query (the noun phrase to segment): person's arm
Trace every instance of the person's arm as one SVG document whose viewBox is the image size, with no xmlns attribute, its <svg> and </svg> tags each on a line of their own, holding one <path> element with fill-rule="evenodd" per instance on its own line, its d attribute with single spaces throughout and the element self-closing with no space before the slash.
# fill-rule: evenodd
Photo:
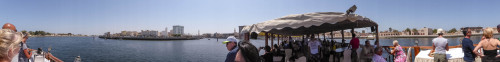
<svg viewBox="0 0 500 62">
<path fill-rule="evenodd" d="M 394 47 L 390 53 L 392 54 L 390 55 L 394 55 L 396 51 L 396 47 Z"/>
<path fill-rule="evenodd" d="M 471 40 L 470 40 L 466 43 L 469 43 L 465 45 L 468 51 L 469 50 L 474 50 L 474 48 L 473 44 Z"/>
<path fill-rule="evenodd" d="M 481 48 L 482 48 L 482 43 L 484 42 L 479 42 L 479 44 L 474 48 L 473 53 L 474 53 L 478 56 L 482 57 L 485 56 L 481 54 L 483 53 L 477 51 Z"/>
<path fill-rule="evenodd" d="M 435 44 L 433 42 L 432 47 L 432 49 L 430 53 L 429 52 L 428 56 L 433 57 L 431 54 L 435 51 Z"/>
<path fill-rule="evenodd" d="M 500 46 L 500 41 L 498 39 L 496 42 L 497 46 Z M 495 56 L 498 57 L 500 57 L 500 55 Z"/>
<path fill-rule="evenodd" d="M 32 53 L 29 52 L 33 51 L 37 51 L 33 49 L 24 49 L 23 52 L 27 58 L 31 58 Z"/>
<path fill-rule="evenodd" d="M 446 51 L 449 51 L 449 47 L 447 42 L 446 47 Z"/>
</svg>

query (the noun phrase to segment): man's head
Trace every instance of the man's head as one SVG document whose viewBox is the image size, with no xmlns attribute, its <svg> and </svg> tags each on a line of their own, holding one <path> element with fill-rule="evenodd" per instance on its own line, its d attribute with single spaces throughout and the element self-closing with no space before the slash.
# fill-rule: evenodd
<svg viewBox="0 0 500 62">
<path fill-rule="evenodd" d="M 27 40 L 29 36 L 28 37 L 28 33 L 24 32 L 21 34 L 23 34 L 22 38 L 23 36 L 22 42 L 25 43 L 26 43 L 26 39 Z"/>
<path fill-rule="evenodd" d="M 311 34 L 310 41 L 315 41 L 316 39 L 314 35 L 315 34 Z"/>
<path fill-rule="evenodd" d="M 463 32 L 462 30 L 464 36 L 466 37 L 471 35 L 471 31 L 470 28 L 464 28 Z"/>
<path fill-rule="evenodd" d="M 12 60 L 13 57 L 17 54 L 18 54 L 19 48 L 21 47 L 16 47 L 20 45 L 18 44 L 21 43 L 21 39 L 22 39 L 21 33 L 19 33 L 9 29 L 1 29 L 0 32 L 0 61 L 5 60 L 10 61 L 8 60 Z"/>
<path fill-rule="evenodd" d="M 499 34 L 500 32 L 500 23 L 498 26 L 497 24 L 497 30 Z"/>
<path fill-rule="evenodd" d="M 370 44 L 369 40 L 366 40 L 365 43 L 365 45 L 370 45 Z"/>
<path fill-rule="evenodd" d="M 223 41 L 223 44 L 226 44 L 226 46 L 229 52 L 230 51 L 233 49 L 234 49 L 235 45 L 236 47 L 237 45 L 238 40 L 233 36 L 229 36 L 226 40 L 227 41 Z"/>
<path fill-rule="evenodd" d="M 438 30 L 437 28 L 437 33 L 439 36 L 443 36 L 444 34 L 444 30 L 440 28 Z"/>
<path fill-rule="evenodd" d="M 376 53 L 374 54 L 381 55 L 382 55 L 382 51 L 383 52 L 381 47 L 376 47 L 374 51 Z"/>
<path fill-rule="evenodd" d="M 2 29 L 9 29 L 14 31 L 17 32 L 17 31 L 16 27 L 12 24 L 11 23 L 7 23 L 3 25 Z"/>
<path fill-rule="evenodd" d="M 271 52 L 271 47 L 266 45 L 264 49 L 265 49 L 265 52 Z"/>
<path fill-rule="evenodd" d="M 353 38 L 356 37 L 355 30 L 354 32 L 354 27 L 353 29 L 352 27 L 351 32 Z"/>
</svg>

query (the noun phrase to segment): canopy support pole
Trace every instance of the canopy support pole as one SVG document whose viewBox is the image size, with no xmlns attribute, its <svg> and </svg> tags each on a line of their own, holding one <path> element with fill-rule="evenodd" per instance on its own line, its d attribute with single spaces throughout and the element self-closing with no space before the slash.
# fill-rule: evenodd
<svg viewBox="0 0 500 62">
<path fill-rule="evenodd" d="M 271 46 L 274 46 L 274 39 L 275 37 L 273 33 L 271 33 Z M 274 47 L 271 48 L 274 49 Z"/>
<path fill-rule="evenodd" d="M 251 33 L 244 33 L 244 41 L 248 41 L 249 43 L 249 39 L 250 35 L 249 34 Z"/>
<path fill-rule="evenodd" d="M 269 37 L 267 32 L 265 32 L 265 46 L 268 46 L 268 39 Z"/>
<path fill-rule="evenodd" d="M 277 35 L 277 44 L 280 45 L 280 35 Z"/>
<path fill-rule="evenodd" d="M 344 46 L 345 41 L 344 36 L 344 30 L 341 30 L 342 40 L 341 39 L 342 43 L 341 45 L 342 45 L 343 48 Z"/>
<path fill-rule="evenodd" d="M 323 38 L 324 40 L 322 41 L 326 41 L 326 33 L 323 33 Z"/>
<path fill-rule="evenodd" d="M 320 34 L 315 34 L 318 36 L 316 37 L 315 37 L 319 42 L 320 38 Z"/>
<path fill-rule="evenodd" d="M 378 47 L 379 45 L 379 29 L 377 25 L 376 28 L 376 41 L 375 43 Z"/>
<path fill-rule="evenodd" d="M 334 38 L 333 32 L 334 34 L 333 30 L 330 34 L 331 36 L 331 45 L 334 45 L 334 39 L 333 36 Z"/>
</svg>

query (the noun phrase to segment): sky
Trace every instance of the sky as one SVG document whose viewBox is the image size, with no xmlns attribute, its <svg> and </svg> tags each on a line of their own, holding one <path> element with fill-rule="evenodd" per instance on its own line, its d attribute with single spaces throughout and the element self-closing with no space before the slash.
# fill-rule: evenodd
<svg viewBox="0 0 500 62">
<path fill-rule="evenodd" d="M 164 31 L 167 27 L 170 31 L 173 25 L 182 25 L 186 34 L 197 34 L 198 30 L 202 33 L 231 33 L 241 25 L 249 25 L 274 19 L 287 15 L 317 12 L 344 12 L 353 5 L 359 7 L 355 13 L 368 18 L 378 23 L 380 30 L 387 30 L 391 28 L 402 31 L 407 28 L 415 28 L 419 29 L 424 27 L 448 29 L 474 26 L 472 27 L 494 27 L 500 23 L 500 0 L 483 0 L 479 1 L 475 0 L 379 0 L 0 0 L 0 24 L 11 23 L 15 25 L 18 30 L 25 30 L 30 31 L 41 30 L 56 33 L 68 33 L 92 35 L 101 35 L 107 32 L 117 33 L 124 30 L 129 31 L 152 30 Z"/>
</svg>

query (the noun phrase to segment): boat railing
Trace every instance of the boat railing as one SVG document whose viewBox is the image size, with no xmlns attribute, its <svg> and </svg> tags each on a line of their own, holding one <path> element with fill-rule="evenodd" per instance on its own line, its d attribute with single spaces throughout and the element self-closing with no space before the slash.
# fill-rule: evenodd
<svg viewBox="0 0 500 62">
<path fill-rule="evenodd" d="M 430 50 L 434 48 L 431 46 L 401 46 L 401 49 L 402 47 L 404 51 L 408 53 L 406 53 L 410 58 L 409 57 L 410 61 L 407 62 L 413 62 L 412 59 L 414 59 L 416 56 L 417 55 L 419 54 L 420 50 Z M 390 62 L 395 58 L 393 58 L 394 56 L 392 55 L 388 55 L 388 58 L 385 59 L 389 62 Z M 460 48 L 463 46 L 459 45 L 455 45 L 457 46 L 449 46 L 450 50 L 452 48 Z M 395 47 L 391 46 L 380 46 L 386 48 L 393 50 L 392 49 Z M 479 44 L 474 44 L 474 46 L 476 46 Z"/>
</svg>

